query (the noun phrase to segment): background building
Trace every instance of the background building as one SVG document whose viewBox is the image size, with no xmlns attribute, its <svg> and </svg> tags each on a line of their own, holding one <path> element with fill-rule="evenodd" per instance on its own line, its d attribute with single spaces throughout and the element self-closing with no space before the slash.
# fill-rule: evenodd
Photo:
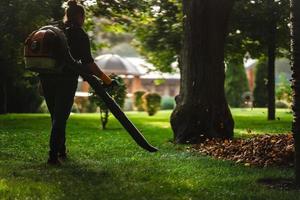
<svg viewBox="0 0 300 200">
<path fill-rule="evenodd" d="M 133 93 L 137 91 L 156 92 L 162 96 L 166 96 L 175 97 L 179 93 L 180 81 L 180 77 L 179 73 L 172 74 L 168 73 L 162 73 L 155 71 L 153 65 L 145 61 L 145 59 L 138 57 L 129 57 L 125 58 L 115 54 L 105 54 L 95 58 L 95 61 L 104 73 L 109 74 L 113 73 L 121 76 L 124 80 L 127 87 L 128 97 L 132 96 Z M 80 78 L 79 81 L 76 96 L 79 97 L 87 97 L 90 89 L 89 85 Z"/>
</svg>

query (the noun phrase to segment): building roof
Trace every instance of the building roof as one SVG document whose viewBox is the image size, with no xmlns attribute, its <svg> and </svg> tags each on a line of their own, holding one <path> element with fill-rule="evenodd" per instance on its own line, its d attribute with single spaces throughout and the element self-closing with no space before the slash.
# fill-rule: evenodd
<svg viewBox="0 0 300 200">
<path fill-rule="evenodd" d="M 139 77 L 142 79 L 180 79 L 180 75 L 178 72 L 174 73 L 164 73 L 157 71 L 153 65 L 145 60 L 144 58 L 138 57 L 126 57 L 127 60 L 134 64 L 142 75 Z"/>
<path fill-rule="evenodd" d="M 97 65 L 101 68 L 101 70 L 108 74 L 113 73 L 119 75 L 131 75 L 138 76 L 142 75 L 138 69 L 137 70 L 137 66 L 132 63 L 125 58 L 122 57 L 116 54 L 105 54 L 95 58 L 95 61 Z"/>
</svg>

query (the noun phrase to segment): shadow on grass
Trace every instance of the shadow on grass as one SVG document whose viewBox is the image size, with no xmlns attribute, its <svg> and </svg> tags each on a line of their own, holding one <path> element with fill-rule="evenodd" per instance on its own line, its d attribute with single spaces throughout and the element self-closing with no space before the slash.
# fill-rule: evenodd
<svg viewBox="0 0 300 200">
<path fill-rule="evenodd" d="M 296 184 L 294 179 L 292 178 L 262 178 L 257 180 L 257 183 L 269 187 L 267 188 L 274 189 L 285 190 L 289 191 L 290 190 L 296 190 L 300 191 L 300 186 Z"/>
<path fill-rule="evenodd" d="M 194 188 L 189 186 L 184 183 L 180 184 L 181 180 L 177 180 L 176 182 L 164 181 L 163 178 L 165 174 L 169 174 L 167 170 L 162 168 L 145 166 L 145 173 L 137 177 L 133 168 L 130 163 L 120 166 L 125 171 L 110 169 L 105 166 L 98 165 L 91 167 L 91 163 L 83 164 L 74 160 L 70 160 L 59 167 L 49 166 L 44 163 L 38 163 L 34 164 L 28 163 L 22 165 L 20 161 L 17 165 L 16 161 L 13 167 L 14 169 L 8 175 L 7 180 L 13 182 L 16 180 L 22 184 L 29 184 L 25 187 L 31 187 L 31 184 L 40 184 L 55 188 L 50 196 L 40 197 L 41 190 L 35 193 L 31 192 L 30 195 L 33 199 L 39 198 L 44 199 L 101 199 L 160 199 L 160 197 L 164 196 L 168 199 L 177 192 L 186 193 L 190 195 L 196 195 L 197 193 Z M 153 182 L 152 177 L 147 175 L 147 172 L 161 176 L 160 180 Z M 203 191 L 200 187 L 197 191 Z M 0 164 L 1 168 L 5 167 Z"/>
<path fill-rule="evenodd" d="M 71 160 L 59 167 L 50 166 L 45 163 L 39 164 L 14 165 L 14 170 L 10 170 L 10 174 L 8 174 L 7 181 L 13 184 L 17 181 L 19 183 L 27 184 L 26 188 L 31 188 L 30 191 L 37 186 L 35 185 L 42 185 L 46 190 L 41 192 L 42 188 L 38 188 L 38 192 L 31 192 L 29 195 L 23 192 L 19 195 L 18 192 L 23 186 L 15 185 L 13 187 L 10 198 L 14 198 L 16 196 L 30 196 L 34 199 L 102 199 L 101 191 L 108 182 L 111 185 L 115 179 L 109 170 L 98 168 L 100 169 L 92 169 Z M 48 189 L 46 188 L 52 188 L 52 192 L 45 196 L 41 197 L 39 193 L 43 192 L 44 194 Z M 4 167 L 0 165 L 2 169 Z M 103 198 L 105 195 L 103 192 Z"/>
</svg>

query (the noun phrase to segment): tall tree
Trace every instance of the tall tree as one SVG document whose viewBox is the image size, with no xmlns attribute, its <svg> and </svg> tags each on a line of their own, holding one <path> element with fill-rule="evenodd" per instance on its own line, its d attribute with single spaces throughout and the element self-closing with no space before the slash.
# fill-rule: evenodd
<svg viewBox="0 0 300 200">
<path fill-rule="evenodd" d="M 224 47 L 228 20 L 233 4 L 233 0 L 183 0 L 183 7 L 185 19 L 184 22 L 184 32 L 183 51 L 182 58 L 183 64 L 181 72 L 181 89 L 180 94 L 176 99 L 177 103 L 176 107 L 171 116 L 171 124 L 174 134 L 174 139 L 176 143 L 197 143 L 202 141 L 206 138 L 216 137 L 227 138 L 231 138 L 233 135 L 234 122 L 225 97 L 224 84 L 225 73 L 224 66 Z"/>
<path fill-rule="evenodd" d="M 289 39 L 285 36 L 288 34 L 289 6 L 289 0 L 264 0 L 266 1 L 258 0 L 240 0 L 235 3 L 234 11 L 232 19 L 233 19 L 234 27 L 240 35 L 242 35 L 243 40 L 241 44 L 242 48 L 244 45 L 248 46 L 247 52 L 248 50 L 252 56 L 257 57 L 264 55 L 268 58 L 268 66 L 267 89 L 266 91 L 268 95 L 268 119 L 271 120 L 275 119 L 275 76 L 274 72 L 276 55 L 282 55 L 283 49 L 288 50 L 289 46 Z"/>
<path fill-rule="evenodd" d="M 294 99 L 292 108 L 293 110 L 293 116 L 292 131 L 294 136 L 295 142 L 295 170 L 296 184 L 300 186 L 300 109 L 299 111 L 300 105 L 300 0 L 291 0 L 291 25 L 292 23 L 291 30 L 292 40 L 291 44 L 292 56 L 292 79 L 293 97 Z"/>
</svg>

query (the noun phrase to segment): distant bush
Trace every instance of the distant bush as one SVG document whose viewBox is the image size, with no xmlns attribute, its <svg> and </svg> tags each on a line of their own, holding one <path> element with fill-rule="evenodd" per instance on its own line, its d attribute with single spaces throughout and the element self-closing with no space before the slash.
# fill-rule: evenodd
<svg viewBox="0 0 300 200">
<path fill-rule="evenodd" d="M 174 97 L 167 96 L 163 96 L 165 97 L 162 97 L 161 102 L 161 110 L 167 110 L 174 109 L 175 105 L 175 102 Z"/>
<path fill-rule="evenodd" d="M 290 107 L 289 104 L 283 101 L 276 101 L 276 108 L 289 108 Z"/>
<path fill-rule="evenodd" d="M 145 93 L 142 97 L 143 106 L 144 110 L 148 113 L 149 116 L 152 116 L 160 109 L 161 97 L 159 94 L 155 93 Z"/>
<path fill-rule="evenodd" d="M 134 100 L 133 102 L 134 106 L 137 110 L 138 111 L 144 111 L 142 99 L 142 96 L 147 92 L 143 91 L 137 91 L 133 93 L 134 97 L 133 95 Z"/>
<path fill-rule="evenodd" d="M 254 100 L 254 107 L 266 107 L 268 103 L 268 97 L 267 82 L 268 84 L 267 60 L 265 57 L 261 57 L 263 58 L 260 58 L 258 63 L 256 67 L 255 78 L 255 87 L 253 92 Z"/>
<path fill-rule="evenodd" d="M 89 98 L 83 97 L 76 97 L 75 102 L 81 114 L 82 113 L 92 113 L 96 112 L 97 108 L 97 104 L 93 101 L 92 102 Z"/>
<path fill-rule="evenodd" d="M 276 85 L 276 98 L 279 102 L 283 102 L 284 103 L 289 107 L 291 106 L 292 102 L 292 92 L 291 83 L 288 79 L 286 75 L 287 74 L 281 73 L 279 75 L 279 80 L 277 84 Z"/>
<path fill-rule="evenodd" d="M 97 112 L 97 104 L 96 103 L 89 100 L 88 100 L 86 105 L 84 107 L 83 111 L 89 113 L 93 113 Z"/>
<path fill-rule="evenodd" d="M 225 91 L 226 97 L 228 102 L 231 107 L 240 107 L 244 106 L 245 101 L 244 100 L 246 99 L 243 99 L 243 94 L 248 91 L 249 91 L 249 88 L 245 70 L 243 64 L 236 60 L 232 59 L 228 61 L 226 73 L 225 86 Z"/>
<path fill-rule="evenodd" d="M 71 112 L 74 113 L 80 113 L 80 111 L 77 104 L 75 102 L 72 106 Z"/>
<path fill-rule="evenodd" d="M 48 113 L 49 112 L 48 109 L 47 105 L 45 100 L 43 100 L 38 110 L 39 113 Z"/>
</svg>

